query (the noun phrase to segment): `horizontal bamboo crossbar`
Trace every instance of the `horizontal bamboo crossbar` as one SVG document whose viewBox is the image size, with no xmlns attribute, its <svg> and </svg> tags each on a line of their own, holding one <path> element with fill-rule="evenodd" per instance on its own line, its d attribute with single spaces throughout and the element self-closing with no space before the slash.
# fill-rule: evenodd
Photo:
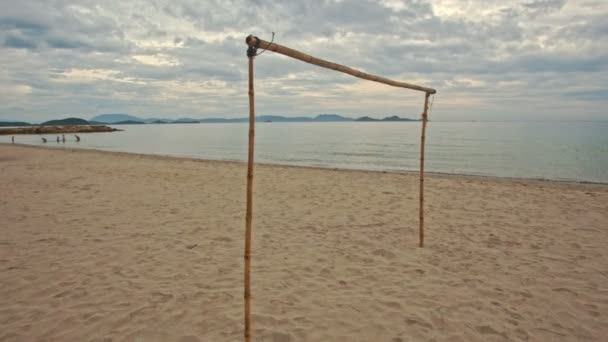
<svg viewBox="0 0 608 342">
<path fill-rule="evenodd" d="M 397 81 L 367 73 L 345 66 L 314 57 L 309 55 L 272 42 L 268 42 L 257 37 L 251 35 L 246 38 L 246 42 L 249 46 L 268 50 L 288 56 L 305 62 L 344 73 L 360 78 L 393 86 L 415 90 L 424 92 L 428 94 L 436 94 L 436 89 L 424 87 L 404 82 Z"/>
</svg>

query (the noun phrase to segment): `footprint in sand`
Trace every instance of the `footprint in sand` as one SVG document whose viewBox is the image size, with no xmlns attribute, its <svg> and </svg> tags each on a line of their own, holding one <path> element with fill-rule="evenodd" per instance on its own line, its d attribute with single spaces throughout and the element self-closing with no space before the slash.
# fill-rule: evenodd
<svg viewBox="0 0 608 342">
<path fill-rule="evenodd" d="M 263 341 L 282 342 L 289 342 L 294 341 L 293 337 L 291 334 L 277 331 L 267 331 L 261 335 L 263 335 Z"/>
<path fill-rule="evenodd" d="M 421 320 L 415 319 L 406 319 L 406 323 L 409 325 L 418 325 L 425 328 L 429 329 L 433 329 L 433 326 L 430 324 Z"/>
<path fill-rule="evenodd" d="M 232 238 L 223 236 L 224 237 L 220 237 L 214 238 L 211 240 L 218 242 L 230 243 L 234 241 L 233 240 Z"/>
<path fill-rule="evenodd" d="M 397 310 L 402 310 L 402 306 L 400 303 L 393 301 L 383 301 L 381 302 L 384 306 Z"/>
<path fill-rule="evenodd" d="M 480 333 L 484 335 L 497 335 L 502 337 L 506 339 L 508 339 L 508 335 L 504 332 L 500 332 L 496 330 L 490 326 L 486 325 L 482 325 L 484 326 L 478 326 L 474 328 Z"/>
<path fill-rule="evenodd" d="M 324 268 L 320 270 L 319 274 L 324 277 L 331 277 L 332 273 L 328 268 Z"/>
<path fill-rule="evenodd" d="M 557 292 L 563 293 L 567 293 L 571 294 L 575 296 L 578 296 L 578 294 L 574 291 L 570 289 L 562 287 L 558 288 L 553 288 L 552 291 Z"/>
<path fill-rule="evenodd" d="M 387 259 L 395 259 L 396 257 L 397 256 L 393 253 L 384 249 L 378 249 L 374 251 L 371 253 L 375 256 L 378 256 Z"/>
</svg>

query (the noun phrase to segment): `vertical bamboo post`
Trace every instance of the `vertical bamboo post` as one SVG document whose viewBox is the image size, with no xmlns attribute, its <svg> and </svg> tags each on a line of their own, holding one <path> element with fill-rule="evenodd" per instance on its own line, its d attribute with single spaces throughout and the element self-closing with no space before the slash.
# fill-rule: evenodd
<svg viewBox="0 0 608 342">
<path fill-rule="evenodd" d="M 246 226 L 245 247 L 244 262 L 245 260 L 244 281 L 244 292 L 245 310 L 244 315 L 245 327 L 244 332 L 245 342 L 250 342 L 252 338 L 251 327 L 251 290 L 250 286 L 251 248 L 252 224 L 252 200 L 254 153 L 255 119 L 254 98 L 253 69 L 253 64 L 254 56 L 249 56 L 249 115 L 249 132 L 248 155 L 247 189 Z"/>
<path fill-rule="evenodd" d="M 430 94 L 425 92 L 425 96 L 424 109 L 422 115 L 421 147 L 420 160 L 420 175 L 419 212 L 419 247 L 424 247 L 424 165 L 425 143 L 425 135 L 427 120 L 428 102 Z"/>
</svg>

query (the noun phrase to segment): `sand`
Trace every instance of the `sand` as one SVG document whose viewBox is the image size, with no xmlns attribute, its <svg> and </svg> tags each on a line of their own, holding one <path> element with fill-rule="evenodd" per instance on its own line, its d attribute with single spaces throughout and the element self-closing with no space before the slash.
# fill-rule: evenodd
<svg viewBox="0 0 608 342">
<path fill-rule="evenodd" d="M 252 277 L 254 341 L 599 341 L 608 336 L 608 185 L 600 185 L 474 177 L 432 175 L 427 178 L 426 248 L 418 249 L 418 179 L 416 174 L 329 170 L 264 165 L 256 167 Z M 0 341 L 242 341 L 243 253 L 246 165 L 241 163 L 217 162 L 94 151 L 73 151 L 0 144 Z"/>
</svg>

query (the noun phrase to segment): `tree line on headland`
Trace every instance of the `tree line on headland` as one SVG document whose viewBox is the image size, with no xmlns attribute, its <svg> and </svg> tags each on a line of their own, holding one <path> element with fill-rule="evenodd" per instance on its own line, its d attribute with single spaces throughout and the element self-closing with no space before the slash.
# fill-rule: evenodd
<svg viewBox="0 0 608 342">
<path fill-rule="evenodd" d="M 32 124 L 25 122 L 19 122 L 15 121 L 9 122 L 0 122 L 0 127 L 9 127 L 0 129 L 0 135 L 40 134 L 58 134 L 81 133 L 111 132 L 120 130 L 99 123 L 93 124 L 90 122 L 83 119 L 75 118 L 66 118 L 68 119 L 46 121 L 40 124 Z"/>
</svg>

